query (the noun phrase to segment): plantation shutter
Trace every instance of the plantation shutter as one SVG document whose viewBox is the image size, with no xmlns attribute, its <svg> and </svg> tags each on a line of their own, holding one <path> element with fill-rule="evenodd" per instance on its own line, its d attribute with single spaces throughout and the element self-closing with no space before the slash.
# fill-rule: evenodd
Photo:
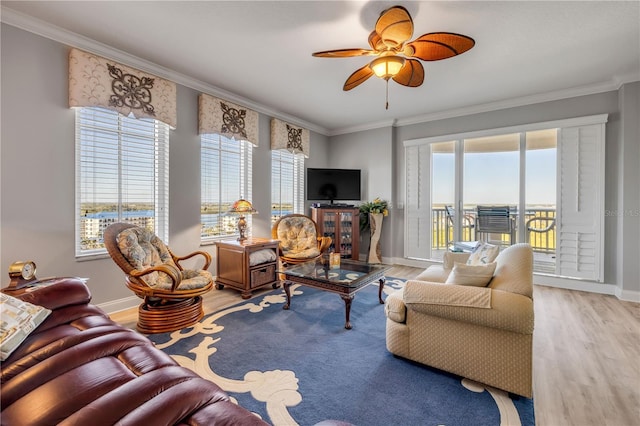
<svg viewBox="0 0 640 426">
<path fill-rule="evenodd" d="M 431 241 L 430 226 L 431 222 L 430 189 L 430 145 L 421 145 L 405 146 L 406 179 L 405 218 L 405 257 L 416 259 L 427 259 L 431 257 Z"/>
<path fill-rule="evenodd" d="M 558 275 L 599 281 L 603 282 L 604 256 L 604 161 L 605 123 L 563 128 L 559 130 L 558 178 L 559 186 L 557 205 L 557 246 L 556 271 Z"/>
</svg>

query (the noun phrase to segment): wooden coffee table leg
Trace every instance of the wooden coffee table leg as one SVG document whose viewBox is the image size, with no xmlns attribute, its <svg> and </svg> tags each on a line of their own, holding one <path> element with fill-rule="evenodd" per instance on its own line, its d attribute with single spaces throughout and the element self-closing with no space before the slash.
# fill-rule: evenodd
<svg viewBox="0 0 640 426">
<path fill-rule="evenodd" d="M 382 298 L 382 294 L 384 286 L 386 279 L 385 277 L 381 277 L 379 281 L 379 294 L 378 292 L 379 298 L 379 302 L 380 304 L 384 304 L 384 300 Z"/>
<path fill-rule="evenodd" d="M 289 310 L 290 306 L 290 302 L 291 298 L 290 291 L 291 282 L 287 280 L 283 281 L 283 287 L 285 291 L 286 297 L 287 300 L 285 305 L 283 307 L 284 310 Z"/>
<path fill-rule="evenodd" d="M 353 295 L 341 295 L 341 298 L 344 300 L 345 304 L 345 320 L 346 318 L 345 325 L 344 329 L 351 329 L 352 327 L 350 321 L 350 312 Z"/>
</svg>

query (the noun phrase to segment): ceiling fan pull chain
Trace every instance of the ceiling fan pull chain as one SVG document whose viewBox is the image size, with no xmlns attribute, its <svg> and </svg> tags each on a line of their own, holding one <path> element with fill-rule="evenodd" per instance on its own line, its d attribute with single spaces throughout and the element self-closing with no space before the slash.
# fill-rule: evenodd
<svg viewBox="0 0 640 426">
<path fill-rule="evenodd" d="M 389 101 L 388 100 L 388 88 L 389 84 L 388 83 L 388 78 L 386 81 L 386 105 L 385 109 L 388 110 Z"/>
</svg>

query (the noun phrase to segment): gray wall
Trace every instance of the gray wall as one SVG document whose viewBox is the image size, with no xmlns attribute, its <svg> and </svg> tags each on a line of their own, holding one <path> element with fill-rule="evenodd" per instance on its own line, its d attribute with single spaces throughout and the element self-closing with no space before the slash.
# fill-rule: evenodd
<svg viewBox="0 0 640 426">
<path fill-rule="evenodd" d="M 75 159 L 75 114 L 68 106 L 68 47 L 61 44 L 2 23 L 1 32 L 1 84 L 0 185 L 1 194 L 0 217 L 0 271 L 6 271 L 13 261 L 30 259 L 37 263 L 37 277 L 58 276 L 75 276 L 88 277 L 94 303 L 101 304 L 131 297 L 132 293 L 125 287 L 123 274 L 109 257 L 87 261 L 76 261 L 74 249 Z M 178 126 L 170 135 L 170 202 L 169 245 L 178 254 L 185 254 L 200 248 L 200 143 L 197 131 L 197 98 L 200 92 L 178 84 L 177 91 Z M 260 146 L 253 152 L 253 203 L 260 214 L 253 216 L 252 235 L 263 237 L 271 236 L 270 213 L 270 117 L 259 114 Z M 311 157 L 306 165 L 325 167 L 328 160 L 328 137 L 311 132 Z M 214 246 L 208 245 L 201 248 L 214 255 Z M 3 274 L 2 287 L 8 282 L 8 276 Z M 215 260 L 211 270 L 215 274 Z"/>
<path fill-rule="evenodd" d="M 384 259 L 392 256 L 392 245 L 384 242 L 391 241 L 393 228 L 392 221 L 395 216 L 393 208 L 394 203 L 393 180 L 394 173 L 391 161 L 393 151 L 392 134 L 392 128 L 380 128 L 351 134 L 332 137 L 329 144 L 330 159 L 330 167 L 361 169 L 362 192 L 361 193 L 362 201 L 371 201 L 375 198 L 386 200 L 390 203 L 390 215 L 383 221 L 381 241 L 382 255 Z M 360 246 L 361 259 L 365 260 L 369 247 L 369 231 L 365 231 L 360 236 Z"/>
</svg>

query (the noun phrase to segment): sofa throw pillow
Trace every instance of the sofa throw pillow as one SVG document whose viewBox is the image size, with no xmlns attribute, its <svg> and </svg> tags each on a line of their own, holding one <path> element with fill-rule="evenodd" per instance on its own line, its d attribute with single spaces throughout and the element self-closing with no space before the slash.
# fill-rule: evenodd
<svg viewBox="0 0 640 426">
<path fill-rule="evenodd" d="M 494 262 L 499 253 L 499 246 L 485 243 L 479 243 L 469 257 L 466 263 L 468 265 L 485 265 Z"/>
<path fill-rule="evenodd" d="M 455 263 L 454 266 L 445 283 L 450 284 L 469 286 L 486 287 L 492 279 L 497 264 L 493 262 L 485 265 L 469 265 L 462 263 Z"/>
<path fill-rule="evenodd" d="M 0 360 L 4 362 L 10 355 L 29 335 L 34 330 L 48 317 L 52 311 L 43 307 L 29 303 L 0 292 L 0 310 L 1 314 L 0 339 Z"/>
</svg>

